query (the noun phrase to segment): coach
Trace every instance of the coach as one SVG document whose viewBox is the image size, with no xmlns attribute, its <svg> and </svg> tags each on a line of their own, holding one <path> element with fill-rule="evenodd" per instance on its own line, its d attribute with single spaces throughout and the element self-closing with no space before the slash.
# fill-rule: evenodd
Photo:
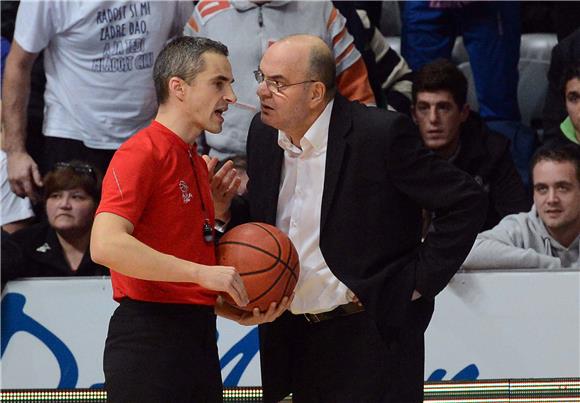
<svg viewBox="0 0 580 403">
<path fill-rule="evenodd" d="M 399 114 L 349 101 L 336 93 L 334 60 L 328 47 L 317 37 L 297 34 L 278 41 L 266 50 L 256 73 L 261 110 L 250 126 L 247 148 L 248 157 L 249 193 L 244 201 L 236 199 L 232 206 L 233 225 L 244 220 L 261 221 L 274 224 L 290 236 L 300 255 L 301 274 L 290 310 L 273 322 L 260 327 L 261 366 L 265 401 L 278 401 L 291 392 L 294 402 L 421 402 L 423 396 L 424 332 L 432 315 L 435 295 L 443 289 L 464 260 L 485 217 L 486 201 L 477 184 L 468 176 L 423 147 L 420 137 L 410 120 Z M 421 234 L 421 208 L 436 212 L 433 231 L 422 243 Z M 218 217 L 227 218 L 229 212 L 217 210 Z"/>
</svg>

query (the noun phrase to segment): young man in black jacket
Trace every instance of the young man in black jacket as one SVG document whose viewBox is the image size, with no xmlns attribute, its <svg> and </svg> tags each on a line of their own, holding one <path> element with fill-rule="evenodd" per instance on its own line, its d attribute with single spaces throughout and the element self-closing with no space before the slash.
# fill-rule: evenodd
<svg viewBox="0 0 580 403">
<path fill-rule="evenodd" d="M 489 200 L 487 215 L 483 230 L 488 229 L 494 226 L 506 215 L 529 210 L 530 204 L 529 197 L 517 172 L 509 150 L 509 141 L 503 136 L 490 130 L 476 112 L 471 112 L 466 101 L 467 93 L 467 80 L 458 68 L 449 61 L 441 59 L 426 65 L 417 72 L 413 88 L 413 118 L 418 126 L 425 146 L 460 169 L 470 174 L 486 193 Z"/>
</svg>

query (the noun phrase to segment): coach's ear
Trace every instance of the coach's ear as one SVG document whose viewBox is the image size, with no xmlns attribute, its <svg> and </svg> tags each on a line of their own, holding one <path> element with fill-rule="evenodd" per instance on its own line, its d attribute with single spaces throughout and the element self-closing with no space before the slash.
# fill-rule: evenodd
<svg viewBox="0 0 580 403">
<path fill-rule="evenodd" d="M 327 92 L 326 87 L 322 82 L 318 81 L 312 83 L 311 88 L 311 95 L 310 99 L 313 106 L 321 104 L 324 104 L 326 100 L 326 94 Z"/>
</svg>

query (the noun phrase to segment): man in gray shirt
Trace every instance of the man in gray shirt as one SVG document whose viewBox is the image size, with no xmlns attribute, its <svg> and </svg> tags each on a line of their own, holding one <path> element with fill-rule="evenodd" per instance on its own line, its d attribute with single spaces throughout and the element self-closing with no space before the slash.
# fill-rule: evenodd
<svg viewBox="0 0 580 403">
<path fill-rule="evenodd" d="M 571 144 L 558 148 L 543 148 L 536 153 L 532 161 L 532 170 L 534 198 L 534 205 L 530 212 L 510 215 L 506 217 L 495 227 L 479 234 L 471 251 L 463 265 L 466 269 L 491 268 L 580 268 L 579 258 L 580 250 L 580 152 L 577 146 Z"/>
</svg>

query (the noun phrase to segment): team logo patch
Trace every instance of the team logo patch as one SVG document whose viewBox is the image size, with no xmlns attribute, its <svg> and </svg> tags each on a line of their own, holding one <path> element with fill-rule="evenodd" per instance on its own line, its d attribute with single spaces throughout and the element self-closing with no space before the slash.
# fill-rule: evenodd
<svg viewBox="0 0 580 403">
<path fill-rule="evenodd" d="M 49 243 L 44 243 L 44 244 L 40 246 L 35 250 L 42 253 L 46 253 L 47 251 L 51 250 L 51 247 L 47 244 Z"/>
<path fill-rule="evenodd" d="M 183 203 L 186 204 L 190 202 L 192 198 L 192 194 L 190 193 L 189 188 L 187 184 L 184 180 L 180 180 L 178 185 L 180 190 L 182 194 Z"/>
</svg>

